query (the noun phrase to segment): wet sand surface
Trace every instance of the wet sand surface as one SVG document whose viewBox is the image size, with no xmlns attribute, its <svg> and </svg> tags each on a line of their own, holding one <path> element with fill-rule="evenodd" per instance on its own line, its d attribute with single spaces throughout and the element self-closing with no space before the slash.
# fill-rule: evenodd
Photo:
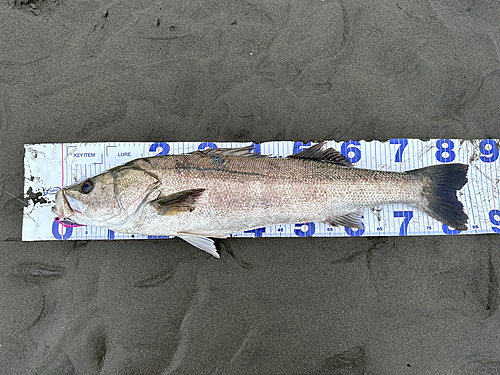
<svg viewBox="0 0 500 375">
<path fill-rule="evenodd" d="M 494 1 L 476 2 L 439 0 L 399 2 L 387 1 L 161 1 L 5 0 L 0 3 L 0 146 L 2 188 L 23 199 L 23 144 L 48 142 L 329 140 L 409 138 L 499 138 L 500 98 L 500 6 Z M 494 235 L 411 238 L 342 238 L 230 239 L 220 243 L 221 260 L 211 257 L 180 240 L 21 242 L 22 204 L 8 194 L 0 192 L 0 374 L 301 374 L 376 375 L 409 374 L 500 374 L 500 319 L 498 313 L 499 237 Z"/>
</svg>

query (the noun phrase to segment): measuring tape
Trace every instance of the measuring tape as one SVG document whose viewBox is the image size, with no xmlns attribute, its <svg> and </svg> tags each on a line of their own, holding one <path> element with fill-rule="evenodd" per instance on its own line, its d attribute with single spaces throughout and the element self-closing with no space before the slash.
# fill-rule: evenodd
<svg viewBox="0 0 500 375">
<path fill-rule="evenodd" d="M 356 141 L 340 142 L 328 141 L 326 146 L 340 151 L 358 168 L 401 172 L 444 163 L 461 163 L 469 165 L 468 182 L 457 194 L 469 218 L 469 230 L 462 232 L 448 227 L 415 208 L 401 204 L 386 205 L 364 209 L 362 230 L 342 227 L 332 227 L 323 223 L 303 223 L 259 228 L 230 235 L 234 237 L 277 237 L 396 236 L 419 235 L 451 235 L 500 233 L 500 216 L 498 183 L 500 178 L 498 171 L 499 163 L 498 140 L 488 139 L 467 141 L 455 139 L 436 139 L 425 141 L 414 139 L 392 139 L 386 142 L 374 141 Z M 24 211 L 22 240 L 27 241 L 72 239 L 78 240 L 169 238 L 164 237 L 124 234 L 97 227 L 64 227 L 54 220 L 51 210 L 55 194 L 60 188 L 96 175 L 133 159 L 152 156 L 181 154 L 208 148 L 234 148 L 253 145 L 253 152 L 280 157 L 298 153 L 311 146 L 311 142 L 274 141 L 258 144 L 250 143 L 218 142 L 90 143 L 58 144 L 37 144 L 25 145 L 25 191 L 40 192 L 47 203 L 32 199 Z"/>
</svg>

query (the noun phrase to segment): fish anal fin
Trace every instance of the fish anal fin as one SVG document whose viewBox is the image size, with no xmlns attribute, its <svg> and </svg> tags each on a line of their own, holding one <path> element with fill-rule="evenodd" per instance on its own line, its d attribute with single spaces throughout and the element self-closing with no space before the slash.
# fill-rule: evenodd
<svg viewBox="0 0 500 375">
<path fill-rule="evenodd" d="M 198 236 L 208 237 L 224 239 L 227 238 L 227 234 L 223 233 L 219 233 L 206 231 L 200 231 L 196 230 L 198 231 L 187 231 L 179 232 L 180 234 L 184 234 Z"/>
<path fill-rule="evenodd" d="M 151 206 L 156 209 L 159 215 L 173 215 L 184 212 L 192 212 L 195 208 L 197 198 L 206 190 L 204 189 L 191 189 L 164 196 L 156 199 L 150 202 Z"/>
<path fill-rule="evenodd" d="M 363 212 L 362 210 L 358 210 L 353 212 L 342 215 L 334 216 L 330 217 L 325 220 L 325 223 L 335 227 L 342 226 L 350 228 L 354 228 L 363 229 L 364 226 L 361 220 Z"/>
<path fill-rule="evenodd" d="M 313 160 L 323 162 L 336 164 L 342 166 L 348 167 L 352 167 L 353 165 L 348 159 L 348 158 L 338 151 L 332 148 L 322 150 L 322 148 L 327 142 L 321 142 L 317 144 L 312 146 L 297 154 L 289 155 L 288 158 L 293 158 Z"/>
<path fill-rule="evenodd" d="M 219 254 L 218 254 L 213 240 L 209 238 L 204 236 L 196 235 L 189 233 L 177 233 L 176 236 L 182 239 L 192 245 L 210 254 L 216 258 L 220 258 Z"/>
</svg>

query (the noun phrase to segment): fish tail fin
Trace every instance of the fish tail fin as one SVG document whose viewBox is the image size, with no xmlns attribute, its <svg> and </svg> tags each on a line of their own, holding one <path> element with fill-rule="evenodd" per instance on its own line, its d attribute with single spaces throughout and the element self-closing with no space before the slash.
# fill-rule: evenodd
<svg viewBox="0 0 500 375">
<path fill-rule="evenodd" d="M 467 230 L 467 225 L 468 215 L 464 212 L 463 205 L 457 198 L 457 191 L 461 189 L 467 182 L 467 177 L 468 165 L 462 164 L 442 164 L 413 170 L 406 173 L 418 176 L 424 181 L 422 193 L 425 200 L 421 209 L 432 217 L 438 220 L 448 226 L 460 230 Z"/>
</svg>

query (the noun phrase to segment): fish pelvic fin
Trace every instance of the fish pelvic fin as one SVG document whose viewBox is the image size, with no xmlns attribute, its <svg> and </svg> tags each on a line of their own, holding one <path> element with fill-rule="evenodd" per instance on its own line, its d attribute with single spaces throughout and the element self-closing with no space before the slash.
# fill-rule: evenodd
<svg viewBox="0 0 500 375">
<path fill-rule="evenodd" d="M 174 215 L 183 212 L 192 212 L 195 208 L 197 198 L 206 190 L 204 189 L 190 189 L 165 196 L 158 198 L 154 200 L 149 203 L 152 207 L 156 209 L 159 215 Z"/>
<path fill-rule="evenodd" d="M 362 218 L 363 210 L 360 209 L 353 212 L 341 215 L 330 217 L 325 220 L 325 223 L 335 227 L 342 226 L 350 228 L 364 229 L 364 225 L 361 220 Z"/>
<path fill-rule="evenodd" d="M 462 231 L 467 229 L 468 216 L 464 211 L 463 204 L 457 199 L 457 191 L 461 189 L 467 182 L 467 177 L 468 165 L 462 164 L 442 164 L 414 170 L 406 172 L 409 174 L 418 176 L 423 179 L 423 188 L 422 193 L 425 199 L 421 209 L 432 217 L 448 226 Z"/>
<path fill-rule="evenodd" d="M 188 233 L 177 233 L 176 236 L 180 238 L 194 246 L 210 254 L 216 258 L 220 258 L 219 254 L 218 254 L 213 240 L 207 237 L 192 234 Z"/>
</svg>

